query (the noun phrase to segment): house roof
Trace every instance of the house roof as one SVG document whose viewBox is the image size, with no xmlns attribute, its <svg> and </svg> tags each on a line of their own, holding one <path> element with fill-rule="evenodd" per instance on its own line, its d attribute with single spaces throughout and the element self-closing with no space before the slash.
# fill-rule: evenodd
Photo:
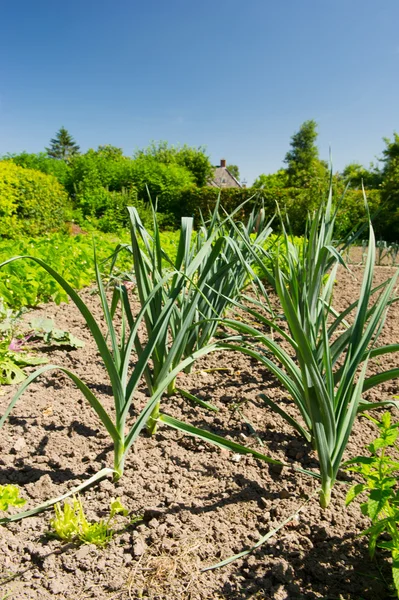
<svg viewBox="0 0 399 600">
<path fill-rule="evenodd" d="M 222 159 L 219 166 L 214 167 L 214 174 L 211 180 L 208 181 L 208 185 L 212 187 L 225 188 L 229 188 L 233 187 L 240 188 L 242 187 L 238 180 L 232 175 L 226 166 L 226 160 Z"/>
</svg>

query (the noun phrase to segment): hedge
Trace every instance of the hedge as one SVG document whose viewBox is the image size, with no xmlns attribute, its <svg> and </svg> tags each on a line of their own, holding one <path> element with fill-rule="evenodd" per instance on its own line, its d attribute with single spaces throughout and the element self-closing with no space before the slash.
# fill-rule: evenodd
<svg viewBox="0 0 399 600">
<path fill-rule="evenodd" d="M 41 235 L 51 231 L 62 229 L 64 225 L 70 210 L 70 203 L 68 195 L 56 178 L 36 170 L 21 167 L 10 161 L 0 161 L 0 236 L 14 238 L 26 234 L 32 236 Z"/>
<path fill-rule="evenodd" d="M 323 196 L 315 189 L 284 188 L 271 190 L 252 188 L 226 188 L 221 190 L 213 187 L 206 187 L 202 188 L 190 187 L 180 193 L 178 208 L 175 215 L 177 220 L 184 216 L 193 216 L 198 224 L 201 212 L 205 219 L 211 214 L 220 193 L 221 197 L 221 206 L 229 214 L 241 204 L 246 202 L 242 209 L 237 215 L 237 219 L 245 219 L 256 205 L 264 205 L 266 217 L 272 218 L 276 211 L 277 203 L 284 218 L 288 217 L 294 235 L 303 235 L 308 211 L 315 210 Z M 336 230 L 338 235 L 342 236 L 357 228 L 367 220 L 363 194 L 362 190 L 347 190 L 342 199 L 338 212 Z M 379 190 L 371 190 L 366 193 L 371 215 L 378 210 L 381 201 Z M 338 190 L 335 194 L 339 202 L 342 196 L 342 190 Z M 276 220 L 273 228 L 278 231 L 278 224 Z M 383 237 L 383 231 L 378 231 L 379 235 Z"/>
</svg>

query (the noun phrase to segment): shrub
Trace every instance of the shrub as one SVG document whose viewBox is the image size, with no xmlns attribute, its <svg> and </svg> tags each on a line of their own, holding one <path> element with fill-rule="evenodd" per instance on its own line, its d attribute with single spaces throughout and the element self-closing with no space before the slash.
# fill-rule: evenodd
<svg viewBox="0 0 399 600">
<path fill-rule="evenodd" d="M 31 153 L 23 152 L 17 155 L 10 154 L 5 156 L 3 160 L 9 160 L 17 165 L 25 168 L 37 170 L 49 175 L 52 175 L 57 178 L 61 185 L 65 186 L 68 179 L 69 165 L 64 161 L 51 158 L 44 152 L 36 153 Z"/>
<path fill-rule="evenodd" d="M 21 234 L 28 234 L 32 236 L 43 234 L 53 230 L 61 229 L 65 222 L 70 208 L 67 194 L 55 177 L 31 169 L 27 169 L 16 165 L 10 161 L 0 161 L 0 215 L 1 219 L 0 234 L 5 237 L 14 238 Z"/>
<path fill-rule="evenodd" d="M 347 190 L 338 211 L 336 228 L 335 233 L 338 238 L 343 238 L 353 230 L 358 230 L 363 224 L 367 223 L 368 219 L 364 201 L 363 190 Z M 379 208 L 381 201 L 379 190 L 369 190 L 366 193 L 370 214 L 373 215 Z M 376 227 L 376 234 L 380 235 L 380 230 Z"/>
<path fill-rule="evenodd" d="M 171 213 L 175 216 L 177 225 L 180 214 L 180 194 L 182 190 L 194 184 L 194 177 L 186 167 L 176 164 L 165 164 L 158 161 L 155 157 L 143 155 L 135 159 L 132 164 L 131 176 L 133 184 L 136 186 L 138 193 L 138 198 L 144 202 L 148 202 L 150 196 L 154 202 L 157 201 L 157 205 L 160 213 Z"/>
</svg>

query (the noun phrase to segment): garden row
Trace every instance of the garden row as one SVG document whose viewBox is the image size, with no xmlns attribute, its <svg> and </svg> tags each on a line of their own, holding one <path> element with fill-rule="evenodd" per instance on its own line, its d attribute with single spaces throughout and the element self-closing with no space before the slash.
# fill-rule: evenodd
<svg viewBox="0 0 399 600">
<path fill-rule="evenodd" d="M 219 350 L 243 353 L 270 371 L 291 399 L 295 412 L 262 393 L 264 403 L 288 423 L 304 441 L 315 449 L 318 459 L 318 471 L 298 469 L 301 474 L 318 479 L 321 508 L 327 508 L 342 465 L 343 457 L 357 415 L 366 410 L 397 404 L 394 400 L 370 403 L 361 395 L 376 386 L 399 376 L 399 368 L 368 374 L 369 360 L 399 351 L 399 343 L 377 346 L 387 310 L 392 302 L 398 274 L 373 288 L 373 272 L 375 260 L 375 237 L 370 225 L 368 251 L 360 294 L 344 311 L 336 312 L 333 307 L 334 289 L 337 271 L 349 241 L 344 239 L 337 245 L 335 229 L 337 214 L 330 196 L 309 219 L 302 243 L 294 243 L 283 218 L 280 223 L 282 233 L 278 240 L 271 238 L 272 229 L 263 209 L 253 210 L 244 224 L 230 216 L 221 215 L 218 202 L 209 221 L 202 221 L 195 234 L 192 217 L 183 217 L 175 252 L 169 253 L 163 244 L 155 213 L 151 232 L 147 230 L 135 208 L 129 208 L 131 241 L 117 245 L 109 271 L 113 274 L 114 259 L 123 254 L 132 262 L 132 268 L 116 274 L 112 286 L 102 277 L 99 259 L 95 254 L 94 270 L 103 313 L 101 321 L 95 317 L 84 300 L 66 280 L 61 272 L 39 257 L 11 258 L 0 265 L 2 270 L 26 261 L 35 266 L 37 280 L 43 271 L 53 278 L 78 308 L 95 342 L 109 379 L 114 405 L 110 411 L 91 388 L 71 370 L 61 365 L 58 369 L 76 385 L 97 415 L 112 441 L 114 466 L 102 469 L 91 478 L 91 484 L 111 474 L 115 482 L 123 478 L 126 457 L 143 429 L 153 435 L 161 424 L 234 453 L 251 455 L 260 461 L 283 468 L 291 465 L 267 454 L 261 449 L 242 444 L 174 417 L 163 410 L 163 398 L 178 394 L 210 411 L 216 411 L 215 405 L 179 387 L 176 382 L 180 372 L 190 372 L 196 361 Z M 374 539 L 383 532 L 387 517 L 384 512 L 392 503 L 392 496 L 382 491 L 379 506 L 369 502 L 368 513 L 373 523 L 379 523 Z M 21 395 L 38 377 L 54 369 L 54 365 L 45 365 L 30 375 L 16 393 L 0 421 L 2 426 Z M 373 447 L 378 458 L 378 449 L 391 443 L 395 430 L 387 416 L 383 422 L 384 442 Z M 56 499 L 43 505 L 3 519 L 8 522 L 37 513 L 55 503 Z M 136 393 L 143 380 L 148 398 L 140 410 L 135 409 Z M 130 289 L 133 285 L 140 304 L 138 315 L 132 310 Z M 397 548 L 391 524 L 384 529 L 390 534 L 394 559 Z M 278 296 L 279 306 L 274 308 L 269 300 L 270 288 Z M 357 486 L 350 491 L 350 500 L 368 488 Z M 131 420 L 132 408 L 136 417 Z"/>
</svg>

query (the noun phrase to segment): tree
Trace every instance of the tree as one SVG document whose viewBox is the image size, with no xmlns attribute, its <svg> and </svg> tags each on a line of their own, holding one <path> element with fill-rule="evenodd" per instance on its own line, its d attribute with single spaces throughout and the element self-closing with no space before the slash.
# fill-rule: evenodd
<svg viewBox="0 0 399 600">
<path fill-rule="evenodd" d="M 385 163 L 382 171 L 383 181 L 381 188 L 382 209 L 380 214 L 377 219 L 377 234 L 383 235 L 386 240 L 399 242 L 399 134 L 395 133 L 393 141 L 387 138 L 383 138 L 386 146 L 383 152 L 383 157 L 382 161 Z M 378 229 L 381 228 L 381 233 Z"/>
<path fill-rule="evenodd" d="M 382 179 L 382 174 L 372 163 L 369 169 L 367 169 L 359 163 L 354 162 L 347 165 L 343 170 L 341 175 L 345 184 L 349 183 L 351 188 L 357 188 L 361 189 L 362 183 L 366 189 L 375 189 L 380 186 Z"/>
<path fill-rule="evenodd" d="M 53 158 L 67 162 L 75 155 L 79 153 L 80 148 L 73 138 L 65 128 L 61 127 L 54 138 L 50 140 L 50 147 L 46 149 L 47 153 L 49 157 Z"/>
<path fill-rule="evenodd" d="M 239 167 L 236 165 L 227 165 L 227 169 L 230 173 L 232 175 L 239 181 L 240 179 Z"/>
<path fill-rule="evenodd" d="M 255 181 L 252 186 L 253 187 L 259 189 L 263 189 L 273 191 L 277 189 L 282 189 L 288 186 L 288 181 L 287 174 L 286 170 L 282 169 L 277 172 L 273 174 L 261 174 Z"/>
<path fill-rule="evenodd" d="M 291 139 L 291 149 L 286 155 L 284 162 L 288 164 L 287 172 L 289 180 L 289 186 L 296 187 L 307 186 L 312 179 L 322 177 L 326 170 L 326 164 L 319 160 L 319 154 L 318 149 L 315 143 L 317 138 L 317 123 L 313 120 L 308 120 L 303 123 L 298 132 L 293 135 Z"/>
<path fill-rule="evenodd" d="M 158 143 L 152 142 L 148 148 L 137 151 L 134 158 L 140 158 L 144 156 L 153 158 L 158 162 L 170 165 L 178 165 L 185 168 L 191 173 L 194 178 L 194 182 L 198 187 L 202 187 L 206 185 L 208 180 L 212 177 L 214 171 L 209 158 L 206 154 L 204 147 L 193 148 L 186 145 L 182 146 L 169 146 L 165 140 Z"/>
</svg>

